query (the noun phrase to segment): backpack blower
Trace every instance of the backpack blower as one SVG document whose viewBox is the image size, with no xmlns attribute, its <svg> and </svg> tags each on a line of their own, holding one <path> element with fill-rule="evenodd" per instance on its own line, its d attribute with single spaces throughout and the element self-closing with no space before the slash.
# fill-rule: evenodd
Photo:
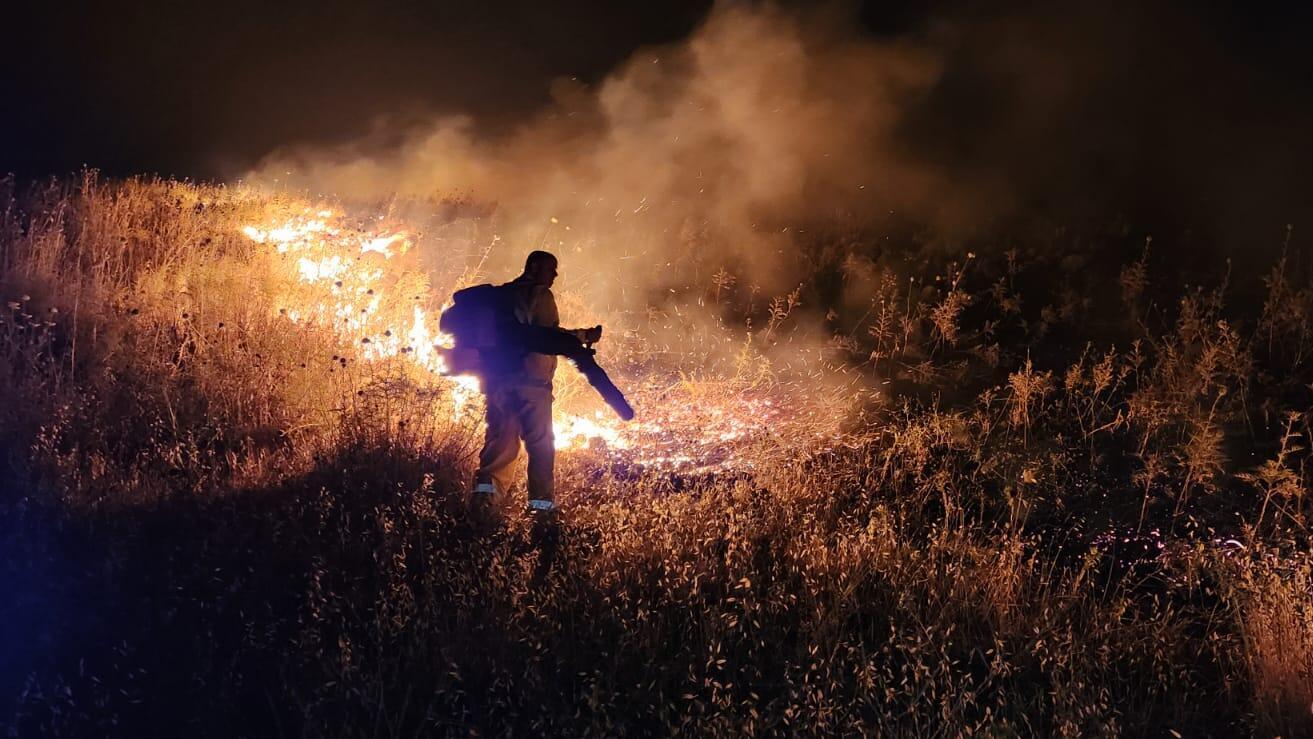
<svg viewBox="0 0 1313 739">
<path fill-rule="evenodd" d="M 439 320 L 440 330 L 454 337 L 454 348 L 445 351 L 448 375 L 485 375 L 484 352 L 513 350 L 566 357 L 571 361 L 603 399 L 622 420 L 630 421 L 636 413 L 623 394 L 596 361 L 596 351 L 573 334 L 554 328 L 522 324 L 515 320 L 509 291 L 500 286 L 485 284 L 458 290 L 453 297 L 453 304 L 442 313 Z"/>
</svg>

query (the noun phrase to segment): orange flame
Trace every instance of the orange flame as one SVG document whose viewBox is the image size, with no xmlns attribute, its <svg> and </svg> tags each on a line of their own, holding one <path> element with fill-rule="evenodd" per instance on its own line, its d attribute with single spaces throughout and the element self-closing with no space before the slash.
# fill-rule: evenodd
<svg viewBox="0 0 1313 739">
<path fill-rule="evenodd" d="M 268 225 L 244 225 L 240 231 L 253 242 L 267 246 L 281 259 L 288 276 L 300 289 L 292 290 L 283 313 L 292 321 L 330 327 L 345 343 L 353 345 L 357 359 L 368 362 L 400 358 L 422 371 L 440 397 L 440 411 L 458 419 L 483 412 L 478 380 L 469 376 L 448 376 L 444 349 L 453 347 L 453 338 L 436 329 L 436 317 L 425 307 L 436 304 L 428 287 L 406 289 L 409 304 L 396 300 L 398 279 L 405 271 L 393 257 L 406 253 L 413 241 L 407 231 L 372 231 L 349 228 L 336 210 L 307 208 L 302 213 Z M 808 438 L 832 444 L 838 437 L 835 408 L 802 410 L 791 398 L 787 410 L 764 395 L 730 387 L 709 400 L 703 395 L 679 395 L 681 383 L 662 388 L 648 381 L 651 402 L 640 404 L 640 420 L 626 424 L 598 410 L 575 414 L 558 403 L 555 409 L 554 428 L 557 449 L 568 451 L 603 450 L 644 468 L 695 471 L 729 467 L 753 468 L 761 455 L 746 448 L 760 439 L 772 440 L 789 449 L 805 444 Z"/>
</svg>

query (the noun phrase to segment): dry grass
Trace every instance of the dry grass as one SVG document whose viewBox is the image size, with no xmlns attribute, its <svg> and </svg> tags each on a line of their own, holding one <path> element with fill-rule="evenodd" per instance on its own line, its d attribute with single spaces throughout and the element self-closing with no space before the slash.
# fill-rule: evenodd
<svg viewBox="0 0 1313 739">
<path fill-rule="evenodd" d="M 743 735 L 1307 735 L 1313 732 L 1313 597 L 1308 553 L 1310 378 L 1309 288 L 1279 264 L 1260 313 L 1228 315 L 1223 291 L 1188 292 L 1172 311 L 1156 310 L 1149 252 L 1125 271 L 1046 291 L 1053 255 L 984 255 L 934 281 L 840 255 L 833 270 L 872 273 L 871 310 L 858 321 L 835 315 L 836 347 L 897 396 L 854 415 L 840 444 L 802 449 L 788 439 L 746 439 L 733 458 L 755 463 L 675 473 L 607 462 L 599 451 L 563 456 L 559 471 L 568 518 L 558 544 L 537 542 L 519 515 L 494 534 L 472 529 L 460 513 L 479 428 L 433 414 L 434 392 L 402 361 L 361 362 L 338 334 L 310 327 L 288 332 L 279 312 L 297 287 L 236 227 L 301 205 L 236 189 L 163 181 L 102 182 L 89 173 L 81 181 L 0 194 L 0 393 L 7 418 L 0 428 L 0 584 L 10 597 L 0 654 L 0 724 L 16 735 Z M 657 395 L 709 409 L 750 392 L 797 390 L 766 358 L 826 296 L 806 282 L 795 293 L 759 303 L 755 338 L 719 352 L 731 373 L 692 372 Z M 1127 310 L 1117 341 L 1087 340 L 1085 293 Z M 724 269 L 705 287 L 716 305 L 754 302 Z M 635 343 L 633 365 L 654 363 Z"/>
<path fill-rule="evenodd" d="M 1238 596 L 1242 603 L 1241 627 L 1244 665 L 1253 688 L 1259 730 L 1273 735 L 1296 736 L 1309 732 L 1309 712 L 1313 710 L 1313 607 L 1308 600 L 1313 588 L 1309 564 L 1306 560 L 1292 566 L 1280 566 L 1280 572 L 1246 570 L 1241 577 Z"/>
</svg>

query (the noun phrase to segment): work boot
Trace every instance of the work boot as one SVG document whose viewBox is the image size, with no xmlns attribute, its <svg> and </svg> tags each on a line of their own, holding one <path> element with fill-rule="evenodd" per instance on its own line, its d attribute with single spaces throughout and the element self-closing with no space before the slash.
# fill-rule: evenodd
<svg viewBox="0 0 1313 739">
<path fill-rule="evenodd" d="M 551 501 L 529 500 L 530 530 L 530 545 L 538 550 L 538 561 L 531 578 L 531 585 L 535 588 L 545 585 L 547 576 L 555 561 L 561 533 L 561 524 L 558 509 Z"/>
<path fill-rule="evenodd" d="M 554 550 L 559 536 L 560 527 L 559 510 L 553 501 L 530 499 L 528 506 L 528 513 L 531 519 L 531 538 L 535 546 Z"/>
<path fill-rule="evenodd" d="M 497 523 L 497 489 L 495 484 L 491 482 L 478 482 L 471 492 L 468 502 L 468 508 L 467 512 L 471 521 L 477 526 L 489 526 Z"/>
</svg>

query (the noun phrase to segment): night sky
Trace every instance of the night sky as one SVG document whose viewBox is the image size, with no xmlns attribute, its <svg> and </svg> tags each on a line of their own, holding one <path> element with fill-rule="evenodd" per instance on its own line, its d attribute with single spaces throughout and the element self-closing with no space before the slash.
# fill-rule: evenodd
<svg viewBox="0 0 1313 739">
<path fill-rule="evenodd" d="M 27 3 L 4 10 L 4 71 L 0 79 L 0 170 L 31 176 L 71 173 L 86 163 L 113 175 L 149 173 L 208 179 L 237 177 L 274 149 L 293 144 L 330 144 L 445 114 L 470 114 L 489 136 L 512 128 L 548 103 L 551 80 L 566 76 L 594 84 L 641 47 L 679 42 L 712 10 L 709 2 L 624 3 L 605 0 L 551 3 L 522 0 L 354 3 L 331 0 L 274 3 L 237 0 L 231 2 Z M 946 62 L 942 82 L 908 117 L 907 145 L 949 165 L 1000 173 L 1041 199 L 1071 197 L 1072 192 L 1142 190 L 1146 200 L 1202 183 L 1222 197 L 1281 203 L 1264 218 L 1293 218 L 1310 191 L 1305 164 L 1313 161 L 1307 133 L 1313 118 L 1313 67 L 1308 53 L 1312 14 L 1304 4 L 1134 3 L 916 3 L 907 0 L 827 5 L 859 34 L 886 40 L 914 39 L 936 45 Z M 1061 106 L 1019 124 L 1015 112 L 1060 89 Z M 1079 173 L 1040 166 L 1056 153 L 1078 152 L 1083 163 Z"/>
<path fill-rule="evenodd" d="M 434 113 L 467 112 L 502 126 L 544 102 L 551 78 L 573 75 L 595 80 L 641 45 L 671 41 L 689 33 L 710 6 L 706 3 L 638 4 L 599 2 L 563 4 L 498 0 L 473 2 L 231 2 L 28 3 L 8 11 L 5 72 L 0 89 L 7 104 L 0 167 L 27 173 L 58 172 L 89 163 L 116 174 L 154 170 L 177 175 L 214 176 L 244 165 L 277 146 L 294 141 L 328 141 L 356 136 L 382 115 L 396 121 Z"/>
<path fill-rule="evenodd" d="M 351 138 L 381 117 L 397 121 L 438 113 L 469 112 L 488 125 L 506 125 L 545 102 L 551 79 L 566 75 L 595 81 L 640 46 L 677 40 L 690 32 L 711 7 L 707 2 L 634 4 L 603 1 L 560 3 L 502 0 L 447 2 L 232 2 L 27 3 L 7 10 L 6 59 L 0 94 L 6 102 L 0 167 L 28 174 L 65 171 L 89 163 L 116 174 L 150 171 L 205 177 L 238 169 L 283 143 Z"/>
</svg>

